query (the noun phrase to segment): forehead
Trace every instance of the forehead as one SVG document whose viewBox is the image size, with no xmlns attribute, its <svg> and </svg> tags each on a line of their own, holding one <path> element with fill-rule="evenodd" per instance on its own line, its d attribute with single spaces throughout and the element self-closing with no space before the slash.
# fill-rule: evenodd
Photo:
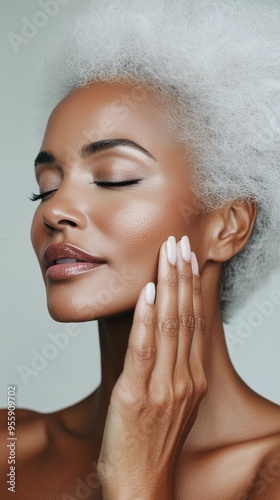
<svg viewBox="0 0 280 500">
<path fill-rule="evenodd" d="M 148 87 L 134 86 L 120 83 L 116 84 L 111 84 L 103 82 L 95 82 L 85 87 L 79 88 L 70 93 L 56 106 L 49 119 L 43 143 L 42 149 L 50 149 L 62 147 L 66 144 L 75 148 L 91 141 L 119 137 L 140 141 L 142 146 L 147 149 L 152 148 L 155 156 L 163 149 L 177 147 L 176 142 L 170 135 L 167 116 L 168 102 L 158 97 L 154 90 Z"/>
</svg>

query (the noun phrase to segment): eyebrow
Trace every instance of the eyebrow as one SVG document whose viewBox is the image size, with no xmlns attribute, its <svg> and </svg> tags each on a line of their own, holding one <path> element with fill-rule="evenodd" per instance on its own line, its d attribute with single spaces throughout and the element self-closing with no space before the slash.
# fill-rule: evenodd
<svg viewBox="0 0 280 500">
<path fill-rule="evenodd" d="M 127 139 L 108 139 L 106 140 L 100 140 L 89 144 L 83 147 L 81 151 L 81 157 L 85 158 L 95 153 L 114 148 L 120 146 L 125 146 L 132 147 L 135 149 L 140 151 L 148 156 L 153 159 L 155 159 L 153 155 L 139 144 L 131 140 Z"/>
<path fill-rule="evenodd" d="M 54 163 L 55 161 L 55 156 L 51 153 L 47 151 L 40 151 L 36 158 L 35 159 L 34 164 L 35 168 L 38 164 L 45 163 Z"/>
<path fill-rule="evenodd" d="M 132 140 L 126 139 L 108 139 L 96 141 L 82 147 L 79 155 L 83 158 L 87 158 L 93 154 L 103 151 L 115 148 L 115 147 L 122 146 L 131 147 L 143 153 L 147 156 L 155 160 L 157 159 L 148 151 L 140 145 Z M 35 168 L 38 164 L 45 163 L 53 163 L 56 161 L 55 157 L 51 152 L 47 151 L 40 151 L 35 159 L 34 164 Z"/>
</svg>

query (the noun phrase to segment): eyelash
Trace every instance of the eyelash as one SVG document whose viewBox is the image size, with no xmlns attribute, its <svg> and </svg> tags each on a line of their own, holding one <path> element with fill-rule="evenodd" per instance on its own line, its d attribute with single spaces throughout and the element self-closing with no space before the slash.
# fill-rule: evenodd
<svg viewBox="0 0 280 500">
<path fill-rule="evenodd" d="M 99 186 L 101 187 L 120 186 L 124 186 L 133 184 L 137 184 L 142 179 L 134 179 L 132 180 L 116 182 L 99 182 L 95 181 L 94 183 Z M 29 199 L 32 201 L 43 200 L 45 197 L 54 192 L 58 190 L 51 190 L 44 193 L 37 194 L 33 193 Z"/>
<path fill-rule="evenodd" d="M 141 179 L 132 179 L 132 180 L 116 182 L 99 182 L 95 181 L 94 183 L 97 185 L 102 187 L 103 186 L 123 186 L 127 185 L 134 184 L 138 183 Z"/>
<path fill-rule="evenodd" d="M 42 200 L 47 196 L 52 193 L 58 190 L 52 190 L 42 193 L 38 194 L 32 193 L 31 197 L 28 198 L 32 201 L 36 201 L 41 199 Z"/>
</svg>

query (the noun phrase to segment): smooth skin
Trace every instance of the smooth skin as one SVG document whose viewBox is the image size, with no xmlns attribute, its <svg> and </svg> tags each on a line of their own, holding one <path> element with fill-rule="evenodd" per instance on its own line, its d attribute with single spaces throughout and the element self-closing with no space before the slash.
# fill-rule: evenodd
<svg viewBox="0 0 280 500">
<path fill-rule="evenodd" d="M 185 263 L 180 250 L 180 245 L 176 245 L 175 238 L 171 236 L 161 248 L 157 286 L 157 294 L 155 306 L 145 303 L 145 291 L 141 293 L 135 312 L 124 364 L 124 369 L 113 389 L 99 459 L 99 470 L 102 481 L 104 498 L 153 498 L 174 499 L 176 465 L 185 440 L 195 420 L 199 404 L 207 389 L 207 384 L 203 366 L 206 328 L 198 268 L 196 257 L 186 248 L 190 258 Z M 168 246 L 174 246 L 173 255 L 177 253 L 177 270 L 173 263 L 175 259 L 168 260 Z M 184 244 L 187 237 L 185 235 L 179 243 Z"/>
<path fill-rule="evenodd" d="M 101 355 L 102 378 L 100 386 L 85 399 L 68 408 L 47 415 L 24 409 L 17 410 L 17 481 L 15 497 L 21 500 L 51 500 L 81 498 L 115 500 L 195 500 L 199 499 L 216 500 L 280 499 L 280 408 L 256 394 L 241 380 L 231 364 L 225 342 L 219 299 L 222 264 L 245 247 L 252 231 L 257 211 L 255 205 L 237 200 L 212 213 L 203 213 L 191 188 L 191 161 L 169 133 L 165 108 L 149 88 L 142 90 L 123 84 L 94 83 L 70 94 L 60 102 L 51 115 L 41 149 L 55 156 L 51 163 L 41 160 L 35 170 L 41 193 L 48 192 L 36 210 L 31 232 L 32 241 L 46 286 L 48 309 L 55 320 L 68 322 L 98 320 Z M 67 242 L 103 259 L 104 263 L 98 268 L 59 282 L 48 279 L 42 255 L 49 244 Z M 7 456 L 6 444 L 7 410 L 1 410 L 1 475 L 0 497 L 4 500 L 11 498 L 6 486 Z M 129 146 L 118 146 L 86 156 L 80 150 L 92 141 L 126 139 L 139 144 L 149 154 Z M 122 186 L 110 186 L 99 183 L 124 181 L 140 179 L 138 183 Z M 155 300 L 153 304 L 153 285 L 149 285 L 148 303 L 144 302 L 146 283 L 155 283 Z"/>
</svg>

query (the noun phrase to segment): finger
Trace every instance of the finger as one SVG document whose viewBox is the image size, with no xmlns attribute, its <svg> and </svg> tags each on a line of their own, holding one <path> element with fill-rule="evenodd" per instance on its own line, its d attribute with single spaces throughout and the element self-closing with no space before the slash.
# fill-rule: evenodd
<svg viewBox="0 0 280 500">
<path fill-rule="evenodd" d="M 191 262 L 191 250 L 189 240 L 187 236 L 183 236 L 181 240 L 177 244 L 177 258 L 178 280 L 178 306 L 179 328 L 178 348 L 177 355 L 176 369 L 179 373 L 188 372 L 189 370 L 189 359 L 191 346 L 195 329 L 195 320 L 193 306 L 193 276 Z"/>
<path fill-rule="evenodd" d="M 193 342 L 191 348 L 190 359 L 190 363 L 195 367 L 202 367 L 204 359 L 205 352 L 206 336 L 206 322 L 203 301 L 201 285 L 201 279 L 199 273 L 199 268 L 197 258 L 194 252 L 192 252 L 191 257 L 191 261 L 193 276 L 193 308 L 195 320 L 195 326 Z"/>
<path fill-rule="evenodd" d="M 154 366 L 156 350 L 155 333 L 156 318 L 154 301 L 155 299 L 155 287 L 154 283 L 147 283 L 141 291 L 135 308 L 132 326 L 129 338 L 128 345 L 124 362 L 124 368 L 122 374 L 122 379 L 126 379 L 133 390 L 144 390 L 148 387 L 151 372 Z"/>
<path fill-rule="evenodd" d="M 178 333 L 179 324 L 178 317 L 178 279 L 176 265 L 176 241 L 173 235 L 161 246 L 160 252 L 158 274 L 157 294 L 155 303 L 157 319 L 156 338 L 156 347 L 157 351 L 156 356 L 155 372 L 154 376 L 162 382 L 168 383 L 172 382 L 174 369 L 177 355 Z"/>
</svg>

